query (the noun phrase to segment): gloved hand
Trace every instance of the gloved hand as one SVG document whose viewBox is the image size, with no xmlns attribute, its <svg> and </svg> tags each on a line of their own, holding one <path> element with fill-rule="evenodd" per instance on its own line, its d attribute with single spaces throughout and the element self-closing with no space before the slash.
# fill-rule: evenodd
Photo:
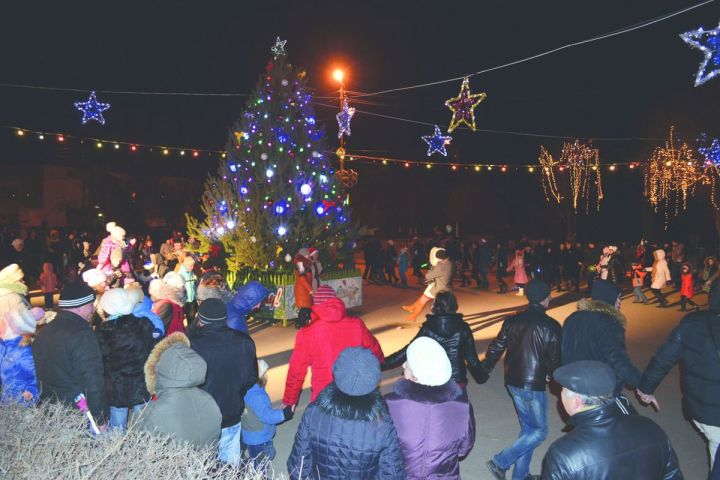
<svg viewBox="0 0 720 480">
<path fill-rule="evenodd" d="M 292 419 L 294 415 L 294 406 L 287 406 L 283 409 L 284 421 L 288 421 Z"/>
</svg>

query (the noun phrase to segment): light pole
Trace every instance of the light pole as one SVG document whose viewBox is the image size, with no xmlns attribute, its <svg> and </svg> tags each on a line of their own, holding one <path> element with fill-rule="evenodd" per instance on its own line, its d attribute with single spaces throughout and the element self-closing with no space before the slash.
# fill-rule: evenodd
<svg viewBox="0 0 720 480">
<path fill-rule="evenodd" d="M 353 170 L 346 170 L 344 167 L 345 153 L 346 153 L 344 135 L 339 135 L 339 146 L 335 153 L 339 160 L 339 168 L 336 175 L 346 189 L 352 188 L 357 182 L 358 173 Z M 332 76 L 335 81 L 339 83 L 339 101 L 340 111 L 344 110 L 346 98 L 345 97 L 344 81 L 345 75 L 344 71 L 340 68 L 335 68 L 332 73 Z"/>
</svg>

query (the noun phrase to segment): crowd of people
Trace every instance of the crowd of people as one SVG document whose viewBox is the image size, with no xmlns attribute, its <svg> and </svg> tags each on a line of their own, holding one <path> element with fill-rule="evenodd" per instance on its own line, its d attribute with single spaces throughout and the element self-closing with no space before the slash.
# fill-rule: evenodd
<svg viewBox="0 0 720 480">
<path fill-rule="evenodd" d="M 274 409 L 266 390 L 268 363 L 257 357 L 255 343 L 248 331 L 248 318 L 267 301 L 271 290 L 252 280 L 233 291 L 226 284 L 212 256 L 193 254 L 181 237 L 173 236 L 156 250 L 150 238 L 133 244 L 120 226 L 110 222 L 105 236 L 93 243 L 81 234 L 63 247 L 57 244 L 36 258 L 13 238 L 0 271 L 0 315 L 2 400 L 32 407 L 38 402 L 57 401 L 85 410 L 95 433 L 136 428 L 164 434 L 199 447 L 217 448 L 217 460 L 235 465 L 251 462 L 262 470 L 277 456 L 273 442 L 276 426 L 293 418 L 309 369 L 312 399 L 302 415 L 286 467 L 292 479 L 391 479 L 460 478 L 459 462 L 473 449 L 476 429 L 468 376 L 483 385 L 504 356 L 504 381 L 521 425 L 518 440 L 485 462 L 492 477 L 503 480 L 510 471 L 514 480 L 588 478 L 683 479 L 671 441 L 659 425 L 637 413 L 624 393 L 629 386 L 644 404 L 659 407 L 654 391 L 674 364 L 681 361 L 686 412 L 708 441 L 711 466 L 720 440 L 720 291 L 715 259 L 708 257 L 695 277 L 692 260 L 680 244 L 663 247 L 642 244 L 629 253 L 613 246 L 580 248 L 570 243 L 556 249 L 546 241 L 491 247 L 482 238 L 468 247 L 452 238 L 424 243 L 416 239 L 397 252 L 394 241 L 369 240 L 363 248 L 368 263 L 363 276 L 371 283 L 406 285 L 409 266 L 424 286 L 416 302 L 404 307 L 415 321 L 429 303 L 431 309 L 411 343 L 388 356 L 361 318 L 350 315 L 334 290 L 323 282 L 317 250 L 304 248 L 294 257 L 296 305 L 300 314 L 281 405 Z M 686 278 L 689 270 L 691 287 L 710 290 L 709 308 L 686 314 L 643 372 L 632 362 L 626 348 L 621 285 L 631 282 L 638 302 L 648 281 L 660 307 L 669 304 L 662 291 L 669 282 L 681 291 L 682 307 L 695 306 Z M 487 289 L 494 269 L 501 294 L 508 290 L 506 275 L 513 271 L 514 286 L 528 301 L 526 310 L 507 317 L 482 359 L 453 292 L 455 282 Z M 560 398 L 572 430 L 549 446 L 540 475 L 530 473 L 533 451 L 547 438 L 548 385 L 553 382 L 562 389 Z M 584 283 L 589 291 L 562 325 L 547 314 L 552 290 L 579 290 Z M 403 374 L 386 396 L 379 393 L 381 371 L 402 367 Z M 35 281 L 45 295 L 46 309 L 31 308 L 27 295 Z M 53 294 L 61 289 L 56 308 Z"/>
</svg>

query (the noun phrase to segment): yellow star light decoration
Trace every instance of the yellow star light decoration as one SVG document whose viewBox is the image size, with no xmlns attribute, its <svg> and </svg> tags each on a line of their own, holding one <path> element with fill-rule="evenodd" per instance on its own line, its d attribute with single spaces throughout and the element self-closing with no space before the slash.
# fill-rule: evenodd
<svg viewBox="0 0 720 480">
<path fill-rule="evenodd" d="M 645 194 L 656 212 L 661 205 L 665 211 L 665 228 L 667 228 L 669 214 L 678 215 L 681 207 L 685 211 L 688 197 L 694 193 L 695 185 L 704 178 L 700 163 L 695 158 L 692 150 L 683 142 L 678 148 L 674 133 L 674 127 L 671 126 L 668 140 L 664 147 L 657 147 L 645 167 Z"/>
<path fill-rule="evenodd" d="M 464 124 L 468 126 L 471 130 L 476 131 L 474 112 L 474 108 L 487 97 L 486 93 L 482 93 L 472 94 L 470 91 L 469 78 L 465 77 L 462 84 L 459 95 L 456 97 L 448 99 L 445 104 L 453 113 L 452 119 L 447 132 L 453 132 L 459 125 Z"/>
</svg>

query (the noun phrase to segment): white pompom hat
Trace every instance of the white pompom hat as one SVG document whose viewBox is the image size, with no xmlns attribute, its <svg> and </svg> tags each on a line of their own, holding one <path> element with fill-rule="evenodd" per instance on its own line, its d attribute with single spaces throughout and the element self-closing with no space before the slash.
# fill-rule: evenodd
<svg viewBox="0 0 720 480">
<path fill-rule="evenodd" d="M 427 386 L 438 386 L 443 385 L 449 381 L 452 375 L 452 368 L 447 354 L 442 346 L 436 341 L 428 337 L 418 337 L 407 347 L 407 365 L 412 372 L 418 383 Z"/>
</svg>

